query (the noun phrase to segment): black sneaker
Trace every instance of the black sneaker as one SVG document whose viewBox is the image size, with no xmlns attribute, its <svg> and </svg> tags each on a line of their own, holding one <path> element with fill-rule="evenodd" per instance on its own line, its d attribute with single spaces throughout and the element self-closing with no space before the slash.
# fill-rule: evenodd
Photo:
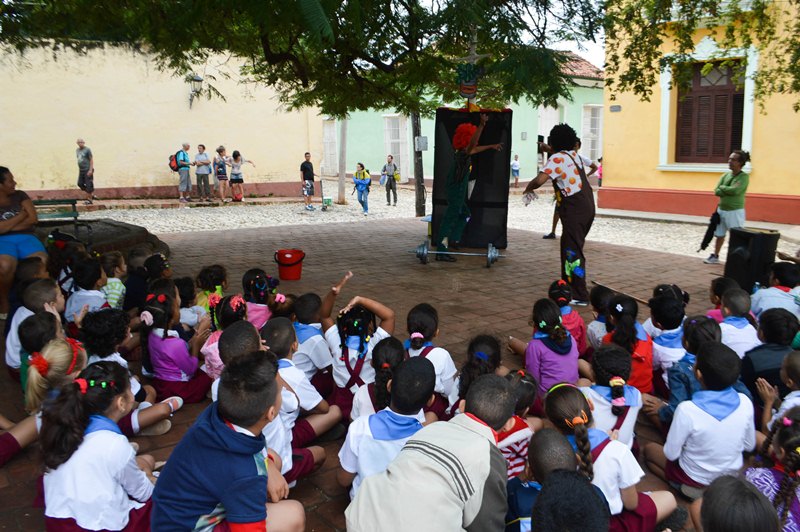
<svg viewBox="0 0 800 532">
<path fill-rule="evenodd" d="M 456 258 L 453 256 L 446 253 L 441 252 L 435 255 L 435 261 L 452 262 L 456 262 Z"/>
<path fill-rule="evenodd" d="M 544 239 L 556 239 L 556 237 L 555 233 L 551 233 L 553 232 L 547 234 L 542 237 Z"/>
<path fill-rule="evenodd" d="M 660 532 L 668 529 L 676 532 L 685 529 L 686 522 L 688 518 L 688 512 L 685 507 L 678 506 L 672 513 L 660 522 L 657 525 L 655 530 Z"/>
</svg>

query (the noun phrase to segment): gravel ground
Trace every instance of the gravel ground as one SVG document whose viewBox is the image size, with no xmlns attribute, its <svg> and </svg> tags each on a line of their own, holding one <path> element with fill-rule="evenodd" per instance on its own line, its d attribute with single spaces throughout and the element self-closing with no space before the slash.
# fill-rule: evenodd
<svg viewBox="0 0 800 532">
<path fill-rule="evenodd" d="M 126 209 L 98 211 L 82 214 L 82 218 L 108 218 L 146 227 L 151 232 L 156 234 L 224 229 L 339 222 L 367 223 L 371 220 L 414 217 L 414 190 L 402 189 L 398 191 L 398 206 L 385 206 L 383 188 L 376 186 L 370 195 L 370 213 L 364 217 L 355 196 L 348 196 L 348 206 L 335 205 L 327 211 L 304 211 L 302 203 L 281 203 L 268 205 L 228 204 L 224 206 L 165 209 Z M 705 226 L 675 222 L 643 221 L 623 218 L 597 217 L 589 236 L 589 240 L 703 258 L 708 254 L 696 252 L 705 231 Z M 531 238 L 539 238 L 549 230 L 552 220 L 553 207 L 549 196 L 542 196 L 527 207 L 522 204 L 521 196 L 513 195 L 509 207 L 508 228 L 532 231 Z M 797 246 L 781 239 L 778 250 L 794 254 Z M 431 210 L 429 196 L 427 212 Z M 726 254 L 727 242 L 721 254 Z"/>
</svg>

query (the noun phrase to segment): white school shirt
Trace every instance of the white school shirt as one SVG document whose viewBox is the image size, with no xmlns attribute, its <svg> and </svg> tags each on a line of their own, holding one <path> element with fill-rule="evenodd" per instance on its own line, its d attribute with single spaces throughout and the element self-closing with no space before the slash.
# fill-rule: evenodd
<svg viewBox="0 0 800 532">
<path fill-rule="evenodd" d="M 332 358 L 333 377 L 337 387 L 342 388 L 346 385 L 350 378 L 345 362 L 341 360 L 342 352 L 340 345 L 341 341 L 337 324 L 334 325 L 325 332 L 325 339 L 329 345 Z M 371 337 L 367 345 L 367 350 L 360 376 L 365 385 L 375 381 L 375 370 L 371 367 L 372 351 L 375 345 L 381 340 L 392 336 L 381 327 L 378 327 Z M 346 348 L 351 366 L 354 370 L 357 361 L 358 353 L 356 350 L 351 350 Z M 358 385 L 354 384 L 350 389 L 353 394 L 357 391 Z"/>
<path fill-rule="evenodd" d="M 78 288 L 71 294 L 67 300 L 64 313 L 67 323 L 74 322 L 74 315 L 80 313 L 84 305 L 88 305 L 88 312 L 94 312 L 105 306 L 109 306 L 105 294 L 100 290 L 85 290 Z"/>
<path fill-rule="evenodd" d="M 359 387 L 355 394 L 351 411 L 351 420 L 371 415 L 376 413 L 368 390 L 368 386 L 364 385 Z M 424 410 L 421 409 L 416 416 L 417 420 L 421 423 L 425 422 Z"/>
<path fill-rule="evenodd" d="M 580 387 L 581 391 L 593 402 L 594 408 L 592 411 L 592 416 L 597 429 L 607 433 L 611 431 L 617 422 L 618 418 L 611 410 L 612 405 L 605 397 L 589 387 Z M 632 447 L 634 440 L 634 431 L 638 415 L 642 405 L 641 392 L 635 388 L 625 385 L 631 392 L 638 397 L 638 404 L 635 406 L 630 406 L 626 417 L 619 430 L 618 441 L 624 443 L 628 448 Z"/>
<path fill-rule="evenodd" d="M 586 338 L 592 348 L 596 350 L 602 346 L 602 339 L 607 333 L 606 324 L 596 320 L 594 320 L 587 325 L 586 334 Z"/>
<path fill-rule="evenodd" d="M 332 360 L 331 351 L 325 338 L 323 335 L 314 335 L 298 345 L 298 349 L 294 354 L 292 360 L 295 366 L 303 371 L 309 380 L 313 378 L 318 370 L 324 369 L 332 365 Z M 308 324 L 321 330 L 321 324 L 318 323 Z M 337 338 L 337 346 L 339 340 Z"/>
<path fill-rule="evenodd" d="M 761 289 L 751 296 L 751 309 L 758 319 L 763 311 L 773 308 L 782 308 L 787 310 L 800 319 L 800 304 L 796 298 L 800 295 L 800 287 L 795 287 L 787 293 L 775 287 L 771 287 Z"/>
<path fill-rule="evenodd" d="M 652 337 L 650 338 L 655 338 L 664 332 L 663 330 L 655 326 L 652 321 L 652 317 L 648 317 L 642 325 L 646 333 Z"/>
<path fill-rule="evenodd" d="M 621 490 L 637 485 L 645 474 L 629 448 L 621 442 L 612 440 L 604 447 L 597 460 L 593 462 L 593 470 L 594 474 L 592 484 L 602 491 L 607 501 L 611 515 L 616 515 L 622 512 L 624 507 L 621 494 Z"/>
<path fill-rule="evenodd" d="M 196 327 L 202 317 L 206 315 L 206 310 L 201 306 L 197 305 L 180 309 L 180 316 L 179 320 L 181 324 L 184 324 L 190 327 Z"/>
<path fill-rule="evenodd" d="M 134 396 L 138 393 L 141 388 L 140 382 L 131 375 L 128 369 L 128 362 L 117 352 L 105 357 L 101 357 L 96 355 L 93 355 L 88 358 L 87 366 L 95 363 L 104 361 L 109 362 L 115 362 L 127 370 L 130 380 L 131 391 Z"/>
<path fill-rule="evenodd" d="M 451 394 L 457 373 L 457 370 L 451 356 L 448 351 L 440 347 L 435 347 L 427 354 L 426 358 L 433 364 L 435 370 L 436 378 L 434 391 L 447 397 Z M 426 347 L 418 349 L 409 348 L 408 353 L 410 357 L 419 356 Z"/>
<path fill-rule="evenodd" d="M 654 370 L 662 369 L 662 377 L 668 388 L 668 369 L 681 360 L 685 356 L 686 351 L 682 344 L 679 343 L 679 347 L 671 347 L 658 344 L 654 339 L 658 337 L 653 337 L 652 353 Z M 666 334 L 677 332 L 683 326 L 670 330 L 660 330 L 659 336 Z"/>
<path fill-rule="evenodd" d="M 800 405 L 800 391 L 792 391 L 782 401 L 779 409 L 773 415 L 767 426 L 770 431 L 773 425 L 776 420 L 780 420 L 789 409 Z"/>
<path fill-rule="evenodd" d="M 755 432 L 752 402 L 744 395 L 739 393 L 740 403 L 737 409 L 720 421 L 704 411 L 691 401 L 681 402 L 676 409 L 664 448 L 665 457 L 670 460 L 678 460 L 680 467 L 691 478 L 700 484 L 707 485 L 720 476 L 737 474 L 743 463 L 742 452 L 754 450 L 755 444 Z"/>
<path fill-rule="evenodd" d="M 735 351 L 741 360 L 745 357 L 746 352 L 762 344 L 758 337 L 756 329 L 749 323 L 744 328 L 739 329 L 728 323 L 720 323 L 721 335 L 721 342 Z"/>
<path fill-rule="evenodd" d="M 44 475 L 45 515 L 54 518 L 73 518 L 81 528 L 91 530 L 122 530 L 128 524 L 130 510 L 141 508 L 151 496 L 154 486 L 136 463 L 136 454 L 125 436 L 108 430 L 98 430 L 87 435 L 73 455 L 56 469 Z"/>
<path fill-rule="evenodd" d="M 299 406 L 302 410 L 309 411 L 316 407 L 323 399 L 319 392 L 315 389 L 306 376 L 302 371 L 295 367 L 291 360 L 283 358 L 278 361 L 278 371 L 280 375 L 289 387 L 291 387 L 297 397 Z M 296 420 L 299 410 L 294 411 L 295 418 L 292 422 L 292 427 Z"/>
<path fill-rule="evenodd" d="M 414 434 L 395 440 L 375 440 L 369 425 L 369 416 L 362 416 L 351 423 L 345 440 L 338 455 L 341 466 L 345 471 L 356 474 L 350 492 L 350 499 L 354 499 L 363 479 L 369 476 L 383 472 L 399 453 L 403 446 Z M 414 416 L 405 416 L 392 412 L 396 415 L 404 417 L 416 417 Z"/>
<path fill-rule="evenodd" d="M 35 314 L 26 307 L 20 306 L 14 314 L 10 325 L 8 335 L 6 339 L 6 346 L 5 359 L 8 366 L 15 369 L 19 369 L 21 364 L 21 347 L 18 330 L 21 323 L 30 316 Z"/>
</svg>

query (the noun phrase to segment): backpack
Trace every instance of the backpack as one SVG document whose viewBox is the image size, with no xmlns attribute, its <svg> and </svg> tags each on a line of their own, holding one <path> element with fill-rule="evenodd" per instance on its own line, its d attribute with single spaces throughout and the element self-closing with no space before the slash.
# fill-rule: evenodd
<svg viewBox="0 0 800 532">
<path fill-rule="evenodd" d="M 181 152 L 177 152 L 174 154 L 169 156 L 169 164 L 168 162 L 169 167 L 172 171 L 176 172 L 179 170 L 178 159 L 178 154 Z"/>
</svg>

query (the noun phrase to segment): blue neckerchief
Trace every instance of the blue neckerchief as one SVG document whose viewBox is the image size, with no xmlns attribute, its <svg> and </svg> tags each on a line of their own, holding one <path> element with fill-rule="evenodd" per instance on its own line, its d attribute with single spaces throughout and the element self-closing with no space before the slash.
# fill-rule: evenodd
<svg viewBox="0 0 800 532">
<path fill-rule="evenodd" d="M 278 370 L 288 368 L 293 366 L 293 365 L 289 360 L 285 358 L 280 358 L 282 359 L 278 359 Z"/>
<path fill-rule="evenodd" d="M 405 349 L 406 350 L 412 349 L 411 348 L 411 341 L 410 339 L 406 339 L 403 344 Z M 431 341 L 426 341 L 423 345 L 422 347 L 433 347 L 434 345 Z"/>
<path fill-rule="evenodd" d="M 646 341 L 647 339 L 647 334 L 645 330 L 642 325 L 637 322 L 635 324 L 636 336 L 637 340 L 642 341 Z"/>
<path fill-rule="evenodd" d="M 608 434 L 600 430 L 593 428 L 588 428 L 588 436 L 591 450 L 593 449 L 603 442 L 609 438 Z M 577 451 L 577 447 L 574 434 L 566 435 L 567 439 L 572 446 L 575 451 Z"/>
<path fill-rule="evenodd" d="M 662 334 L 654 338 L 653 337 L 653 342 L 663 347 L 672 348 L 682 348 L 683 330 L 682 325 L 676 329 L 672 331 L 663 332 Z"/>
<path fill-rule="evenodd" d="M 738 394 L 731 386 L 721 391 L 701 390 L 694 393 L 690 400 L 701 409 L 719 421 L 723 420 L 736 410 L 740 404 L 740 398 Z"/>
<path fill-rule="evenodd" d="M 723 319 L 723 323 L 728 324 L 738 329 L 743 329 L 751 323 L 744 317 L 728 316 Z"/>
<path fill-rule="evenodd" d="M 639 394 L 637 394 L 637 389 L 628 385 L 624 385 L 623 387 L 626 406 L 630 406 L 632 407 L 639 406 Z M 599 395 L 606 399 L 609 403 L 612 401 L 611 392 L 611 388 L 607 386 L 601 386 L 596 384 L 589 387 Z"/>
<path fill-rule="evenodd" d="M 681 360 L 681 362 L 685 362 L 693 366 L 696 362 L 696 356 L 693 354 L 686 352 L 684 356 Z"/>
<path fill-rule="evenodd" d="M 422 428 L 421 423 L 414 417 L 400 415 L 388 409 L 384 409 L 368 417 L 368 423 L 374 439 L 379 441 L 396 440 L 409 437 L 414 434 Z"/>
<path fill-rule="evenodd" d="M 298 322 L 293 323 L 298 343 L 301 344 L 313 337 L 318 335 L 323 336 L 319 328 L 307 324 L 303 324 Z"/>
<path fill-rule="evenodd" d="M 566 305 L 562 307 L 560 307 L 560 309 L 561 315 L 564 316 L 569 314 L 572 312 L 572 308 L 570 305 Z"/>
<path fill-rule="evenodd" d="M 605 315 L 601 314 L 598 314 L 594 321 L 596 321 L 600 323 L 605 324 L 607 319 Z"/>
<path fill-rule="evenodd" d="M 364 344 L 363 353 L 359 350 L 361 339 L 359 336 L 347 336 L 345 342 L 346 347 L 352 350 L 359 352 L 359 357 L 365 356 L 367 350 L 368 344 L 365 339 Z"/>
<path fill-rule="evenodd" d="M 91 415 L 89 419 L 89 423 L 83 434 L 87 435 L 93 432 L 104 430 L 107 430 L 122 435 L 122 432 L 117 424 L 106 416 L 98 415 Z"/>
<path fill-rule="evenodd" d="M 534 489 L 541 492 L 542 486 L 539 482 L 533 481 L 521 481 L 521 485 L 526 488 L 530 488 Z"/>
</svg>

